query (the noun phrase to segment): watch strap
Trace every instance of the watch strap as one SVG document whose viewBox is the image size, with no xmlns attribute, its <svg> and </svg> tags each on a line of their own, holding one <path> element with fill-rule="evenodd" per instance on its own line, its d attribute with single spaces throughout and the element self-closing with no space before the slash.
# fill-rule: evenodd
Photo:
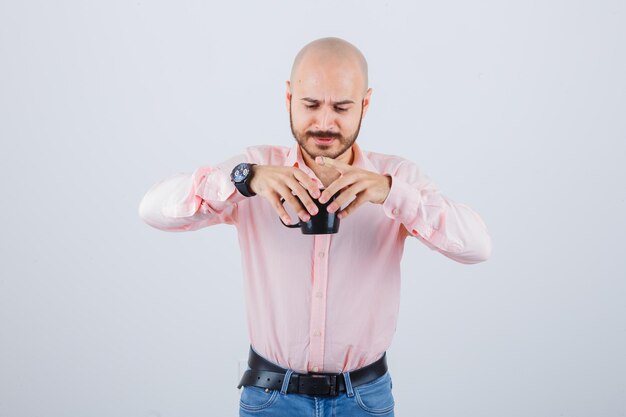
<svg viewBox="0 0 626 417">
<path fill-rule="evenodd" d="M 251 197 L 256 195 L 256 193 L 255 193 L 250 189 L 249 184 L 252 178 L 253 174 L 251 167 L 257 164 L 249 164 L 250 170 L 250 172 L 246 178 L 241 182 L 234 182 L 234 184 L 237 189 L 243 196 L 247 197 Z"/>
</svg>

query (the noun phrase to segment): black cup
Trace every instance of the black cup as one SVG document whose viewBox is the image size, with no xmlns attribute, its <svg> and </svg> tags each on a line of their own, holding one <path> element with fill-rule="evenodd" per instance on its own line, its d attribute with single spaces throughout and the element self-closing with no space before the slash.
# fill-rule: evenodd
<svg viewBox="0 0 626 417">
<path fill-rule="evenodd" d="M 340 219 L 336 215 L 339 209 L 332 213 L 327 212 L 327 206 L 337 197 L 338 193 L 329 198 L 331 199 L 323 204 L 313 197 L 313 201 L 316 205 L 318 209 L 318 214 L 309 217 L 311 218 L 307 221 L 300 221 L 296 224 L 288 225 L 283 222 L 282 218 L 278 217 L 283 225 L 290 228 L 300 228 L 302 233 L 307 235 L 324 234 L 333 234 L 338 232 L 340 223 Z M 280 203 L 284 202 L 283 198 Z M 324 191 L 323 188 L 320 192 Z"/>
</svg>

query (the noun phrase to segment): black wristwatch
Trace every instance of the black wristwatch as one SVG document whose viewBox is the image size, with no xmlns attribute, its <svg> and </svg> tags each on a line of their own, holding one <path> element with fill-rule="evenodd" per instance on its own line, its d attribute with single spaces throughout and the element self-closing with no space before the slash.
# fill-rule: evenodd
<svg viewBox="0 0 626 417">
<path fill-rule="evenodd" d="M 251 167 L 257 164 L 245 163 L 241 163 L 236 166 L 233 169 L 230 176 L 232 181 L 237 189 L 242 195 L 247 197 L 251 197 L 257 195 L 249 187 L 250 180 L 252 179 L 253 173 Z"/>
</svg>

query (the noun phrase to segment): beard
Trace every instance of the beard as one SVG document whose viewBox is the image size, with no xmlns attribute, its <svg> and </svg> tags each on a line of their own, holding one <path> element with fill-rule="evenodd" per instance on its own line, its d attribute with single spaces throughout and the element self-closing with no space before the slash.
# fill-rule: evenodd
<svg viewBox="0 0 626 417">
<path fill-rule="evenodd" d="M 354 143 L 358 136 L 360 130 L 363 113 L 363 103 L 362 105 L 358 125 L 354 133 L 346 137 L 339 133 L 319 131 L 308 131 L 304 132 L 295 130 L 293 125 L 291 109 L 291 105 L 289 112 L 290 125 L 292 134 L 302 149 L 314 160 L 317 156 L 324 156 L 334 159 L 346 152 Z M 322 145 L 314 144 L 308 147 L 309 139 L 313 137 L 331 137 L 336 139 L 340 143 L 340 148 L 335 151 L 330 150 L 334 144 L 334 142 L 329 145 Z"/>
</svg>

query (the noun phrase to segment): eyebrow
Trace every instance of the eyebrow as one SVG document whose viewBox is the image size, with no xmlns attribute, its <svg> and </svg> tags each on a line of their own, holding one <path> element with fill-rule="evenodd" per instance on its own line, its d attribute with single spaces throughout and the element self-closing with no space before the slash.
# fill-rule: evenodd
<svg viewBox="0 0 626 417">
<path fill-rule="evenodd" d="M 333 102 L 334 106 L 350 104 L 354 104 L 354 101 L 350 100 L 340 100 L 342 101 Z M 319 100 L 308 97 L 305 97 L 300 100 L 315 104 L 319 104 L 320 102 Z"/>
</svg>

